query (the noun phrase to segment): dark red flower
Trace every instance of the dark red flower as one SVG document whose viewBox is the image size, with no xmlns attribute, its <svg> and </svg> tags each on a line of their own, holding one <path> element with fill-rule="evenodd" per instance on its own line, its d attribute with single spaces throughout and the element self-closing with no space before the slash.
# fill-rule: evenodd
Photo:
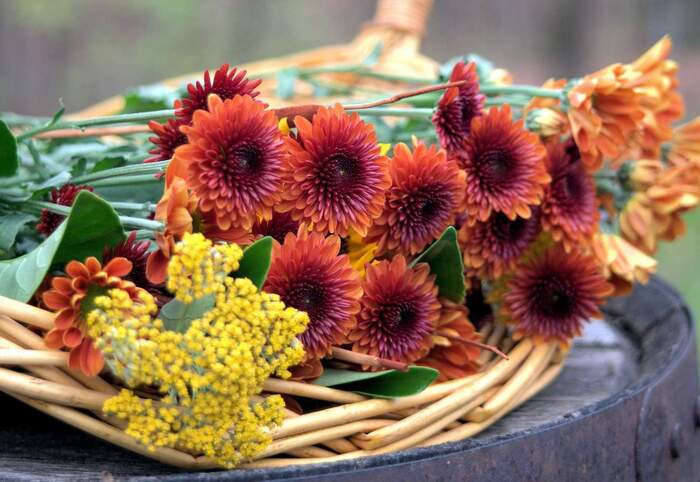
<svg viewBox="0 0 700 482">
<path fill-rule="evenodd" d="M 296 235 L 288 232 L 282 244 L 274 243 L 270 270 L 264 286 L 265 291 L 278 294 L 285 304 L 307 313 L 310 321 L 305 332 L 298 336 L 305 348 L 307 361 L 325 356 L 330 350 L 332 346 L 343 343 L 349 330 L 355 325 L 355 317 L 360 308 L 359 300 L 362 294 L 358 272 L 352 269 L 347 255 L 339 255 L 340 239 L 336 236 L 326 237 L 320 233 L 310 232 L 303 225 Z"/>
<path fill-rule="evenodd" d="M 444 150 L 439 150 L 433 145 L 430 149 L 423 144 L 416 145 L 413 154 L 405 144 L 400 143 L 395 146 L 393 158 L 390 165 L 392 184 L 388 191 L 383 213 L 374 223 L 370 229 L 365 241 L 378 244 L 378 254 L 390 251 L 396 251 L 406 255 L 412 255 L 419 252 L 427 245 L 439 237 L 444 230 L 455 222 L 455 217 L 464 200 L 466 174 L 455 163 L 447 158 Z"/>
<path fill-rule="evenodd" d="M 175 118 L 177 119 L 170 119 L 165 123 L 162 124 L 152 120 L 148 124 L 150 129 L 156 135 L 149 137 L 149 141 L 154 144 L 154 148 L 148 151 L 152 155 L 143 161 L 146 163 L 170 160 L 173 156 L 175 149 L 179 146 L 187 143 L 187 138 L 185 134 L 180 131 L 180 127 L 189 124 L 188 120 Z"/>
<path fill-rule="evenodd" d="M 407 266 L 406 259 L 401 255 L 396 255 L 392 261 L 385 260 L 367 266 L 366 273 L 362 287 L 364 291 L 361 302 L 362 307 L 358 319 L 356 328 L 350 332 L 348 338 L 353 344 L 353 351 L 370 354 L 382 358 L 409 363 L 413 362 L 425 356 L 433 345 L 433 336 L 441 311 L 441 306 L 437 296 L 437 288 L 428 265 L 421 263 L 412 268 Z"/>
<path fill-rule="evenodd" d="M 357 113 L 347 114 L 339 104 L 331 108 L 320 108 L 311 122 L 300 116 L 295 117 L 298 138 L 286 137 L 289 154 L 284 169 L 285 182 L 282 203 L 276 208 L 281 212 L 291 212 L 293 219 L 311 226 L 314 230 L 347 236 L 351 228 L 363 237 L 372 222 L 380 215 L 384 206 L 385 192 L 391 182 L 389 175 L 387 158 L 381 155 L 373 127 L 361 120 Z"/>
<path fill-rule="evenodd" d="M 185 120 L 185 123 L 189 123 L 195 111 L 200 109 L 207 110 L 208 106 L 208 98 L 210 94 L 215 94 L 223 100 L 231 99 L 238 95 L 247 95 L 253 98 L 260 94 L 255 89 L 260 85 L 261 80 L 250 80 L 246 78 L 246 70 L 230 69 L 228 64 L 224 64 L 216 71 L 212 82 L 209 71 L 205 71 L 203 82 L 198 81 L 194 84 L 187 84 L 187 97 L 183 98 L 177 106 L 176 113 L 177 117 Z"/>
<path fill-rule="evenodd" d="M 269 236 L 281 243 L 283 243 L 287 233 L 297 233 L 299 226 L 299 222 L 294 220 L 289 213 L 283 213 L 275 212 L 270 220 L 259 220 L 253 225 L 252 232 L 255 237 L 260 237 Z"/>
<path fill-rule="evenodd" d="M 546 152 L 537 135 L 526 130 L 523 126 L 523 119 L 513 122 L 510 107 L 506 105 L 500 109 L 491 108 L 488 113 L 473 119 L 470 134 L 462 144 L 462 150 L 456 154 L 458 161 L 467 174 L 467 186 L 466 197 L 467 211 L 470 216 L 468 223 L 479 221 L 486 221 L 492 212 L 503 212 L 511 221 L 518 217 L 529 218 L 531 214 L 531 206 L 540 204 L 546 186 L 550 180 L 545 167 L 544 160 Z"/>
<path fill-rule="evenodd" d="M 478 221 L 472 225 L 464 224 L 459 231 L 459 241 L 462 248 L 465 266 L 468 274 L 494 280 L 513 268 L 521 257 L 536 238 L 541 229 L 540 222 L 539 210 L 535 207 L 529 219 L 518 217 L 512 221 L 503 213 L 495 213 L 484 222 Z"/>
<path fill-rule="evenodd" d="M 442 146 L 449 151 L 460 149 L 464 138 L 469 135 L 472 119 L 481 115 L 486 96 L 480 93 L 476 64 L 472 62 L 466 63 L 460 61 L 453 67 L 449 82 L 466 81 L 464 85 L 447 89 L 441 97 L 432 120 L 435 127 Z"/>
<path fill-rule="evenodd" d="M 276 116 L 261 103 L 246 95 L 223 101 L 213 93 L 209 98 L 209 111 L 199 110 L 195 112 L 191 126 L 183 126 L 182 131 L 188 136 L 188 143 L 177 148 L 166 172 L 166 186 L 170 185 L 177 176 L 186 180 L 188 186 L 196 196 L 201 213 L 212 213 L 218 226 L 225 231 L 235 225 L 250 230 L 257 218 L 271 219 L 273 207 L 279 203 L 282 181 L 281 172 L 284 153 L 282 137 L 278 129 Z"/>
<path fill-rule="evenodd" d="M 507 283 L 507 291 L 503 297 L 503 310 L 506 317 L 515 324 L 516 336 L 532 336 L 539 340 L 555 339 L 565 343 L 575 336 L 580 335 L 583 323 L 592 318 L 602 317 L 599 307 L 612 292 L 612 285 L 607 283 L 594 258 L 582 255 L 575 251 L 567 254 L 560 246 L 556 246 L 523 265 Z"/>
<path fill-rule="evenodd" d="M 85 190 L 93 192 L 92 186 L 82 185 L 66 184 L 57 189 L 53 189 L 50 194 L 50 201 L 56 204 L 64 206 L 72 206 L 79 192 Z M 36 227 L 38 232 L 48 236 L 53 233 L 60 224 L 64 220 L 65 216 L 43 209 Z"/>
<path fill-rule="evenodd" d="M 547 146 L 548 154 L 548 169 L 552 179 L 551 183 L 546 189 L 544 199 L 541 206 L 543 228 L 550 232 L 554 240 L 562 243 L 566 251 L 570 251 L 577 245 L 588 242 L 598 230 L 600 216 L 597 203 L 595 182 L 581 161 L 578 149 L 573 141 L 569 140 L 565 143 L 552 143 Z"/>
</svg>

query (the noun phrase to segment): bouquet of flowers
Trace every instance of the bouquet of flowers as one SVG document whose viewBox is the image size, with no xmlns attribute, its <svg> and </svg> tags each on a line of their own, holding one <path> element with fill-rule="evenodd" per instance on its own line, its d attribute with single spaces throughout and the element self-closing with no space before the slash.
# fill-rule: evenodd
<svg viewBox="0 0 700 482">
<path fill-rule="evenodd" d="M 176 465 L 198 467 L 293 463 L 293 459 L 274 459 L 280 453 L 302 460 L 332 460 L 460 439 L 480 431 L 553 380 L 572 341 L 610 296 L 623 294 L 654 272 L 657 244 L 684 234 L 683 213 L 700 204 L 700 118 L 677 127 L 684 113 L 668 36 L 631 63 L 616 63 L 581 78 L 548 80 L 542 86 L 514 85 L 511 74 L 475 54 L 456 58 L 421 78 L 374 70 L 383 53 L 380 44 L 360 64 L 282 69 L 256 77 L 226 65 L 179 90 L 155 85 L 128 93 L 122 114 L 90 118 L 65 118 L 62 108 L 51 120 L 4 114 L 0 126 L 0 362 L 20 369 L 0 368 L 0 389 L 50 414 L 128 448 Z M 301 91 L 316 101 L 292 103 Z"/>
</svg>

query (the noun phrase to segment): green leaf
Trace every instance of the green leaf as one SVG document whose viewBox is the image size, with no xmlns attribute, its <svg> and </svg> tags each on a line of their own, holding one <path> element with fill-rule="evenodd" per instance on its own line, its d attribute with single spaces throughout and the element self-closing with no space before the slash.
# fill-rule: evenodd
<svg viewBox="0 0 700 482">
<path fill-rule="evenodd" d="M 412 262 L 411 266 L 424 262 L 430 265 L 430 270 L 436 277 L 436 283 L 438 287 L 440 296 L 459 303 L 464 302 L 465 292 L 464 267 L 462 258 L 457 241 L 457 233 L 454 227 L 450 226 L 443 233 L 440 238 L 436 241 Z"/>
<path fill-rule="evenodd" d="M 159 317 L 163 321 L 165 329 L 181 333 L 186 332 L 193 320 L 198 318 L 215 306 L 215 295 L 208 295 L 187 304 L 177 299 L 173 299 L 164 305 L 160 310 Z"/>
<path fill-rule="evenodd" d="M 36 217 L 27 213 L 12 213 L 0 216 L 0 223 L 3 227 L 0 231 L 0 251 L 8 251 L 14 244 L 17 234 L 22 227 L 29 222 L 36 219 Z"/>
<path fill-rule="evenodd" d="M 312 383 L 317 385 L 336 388 L 378 398 L 396 398 L 414 395 L 423 391 L 437 378 L 439 372 L 432 368 L 420 366 L 410 366 L 406 372 L 391 370 L 376 372 L 364 372 L 326 368 L 321 376 Z"/>
<path fill-rule="evenodd" d="M 124 108 L 121 113 L 132 113 L 168 109 L 172 107 L 174 101 L 179 97 L 174 89 L 161 84 L 156 84 L 138 87 L 130 90 L 124 95 Z"/>
<path fill-rule="evenodd" d="M 76 198 L 69 216 L 50 236 L 31 252 L 14 259 L 0 262 L 0 294 L 24 302 L 28 301 L 41 283 L 51 266 L 56 263 L 61 263 L 74 259 L 82 260 L 88 256 L 100 257 L 105 246 L 113 246 L 125 238 L 125 234 L 116 213 L 108 203 L 88 191 L 81 191 Z"/>
<path fill-rule="evenodd" d="M 14 136 L 5 122 L 0 121 L 0 177 L 8 177 L 13 176 L 19 167 L 19 163 L 17 151 L 17 143 Z"/>
<path fill-rule="evenodd" d="M 96 163 L 89 171 L 90 173 L 94 173 L 108 169 L 125 166 L 127 160 L 123 157 L 117 156 L 111 157 L 106 157 Z"/>
<path fill-rule="evenodd" d="M 279 71 L 277 75 L 277 82 L 276 95 L 281 99 L 290 99 L 294 94 L 294 88 L 299 75 L 298 69 L 294 68 L 287 68 Z"/>
<path fill-rule="evenodd" d="M 258 289 L 261 289 L 266 279 L 271 263 L 271 256 L 273 241 L 271 237 L 267 236 L 256 241 L 245 249 L 238 270 L 232 274 L 233 277 L 242 278 L 248 278 L 256 285 Z"/>
</svg>

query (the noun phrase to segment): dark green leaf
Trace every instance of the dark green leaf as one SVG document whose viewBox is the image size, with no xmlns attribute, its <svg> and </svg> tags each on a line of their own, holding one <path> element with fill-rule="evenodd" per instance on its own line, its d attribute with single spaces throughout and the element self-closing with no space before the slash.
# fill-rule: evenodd
<svg viewBox="0 0 700 482">
<path fill-rule="evenodd" d="M 0 177 L 9 177 L 14 175 L 19 166 L 19 162 L 17 152 L 17 141 L 7 125 L 2 121 L 0 121 Z"/>
<path fill-rule="evenodd" d="M 454 227 L 448 227 L 443 233 L 439 239 L 435 242 L 410 264 L 414 267 L 417 263 L 424 262 L 429 264 L 431 273 L 435 274 L 440 296 L 460 303 L 464 300 L 465 294 L 464 266 L 457 242 L 457 233 Z"/>
<path fill-rule="evenodd" d="M 88 191 L 81 191 L 76 198 L 69 216 L 48 238 L 32 251 L 15 259 L 0 262 L 0 294 L 24 302 L 28 301 L 42 281 L 52 264 L 65 262 L 75 258 L 81 260 L 88 256 L 100 257 L 105 246 L 112 246 L 125 238 L 125 234 L 115 212 L 108 203 Z"/>
<path fill-rule="evenodd" d="M 244 250 L 243 256 L 238 270 L 232 274 L 233 277 L 242 278 L 248 278 L 261 290 L 268 273 L 270 266 L 273 241 L 271 237 L 267 236 L 256 241 Z"/>
<path fill-rule="evenodd" d="M 164 326 L 167 330 L 183 333 L 188 329 L 192 321 L 200 317 L 215 306 L 215 299 L 214 295 L 207 295 L 188 304 L 176 299 L 172 299 L 162 307 L 159 314 L 159 318 L 163 320 Z"/>
<path fill-rule="evenodd" d="M 295 68 L 288 68 L 279 71 L 277 75 L 277 82 L 276 95 L 281 99 L 290 99 L 294 94 L 294 88 L 300 72 Z"/>
<path fill-rule="evenodd" d="M 438 371 L 432 368 L 419 366 L 411 366 L 406 372 L 391 370 L 376 372 L 363 372 L 326 368 L 322 376 L 313 382 L 315 384 L 354 392 L 377 398 L 394 398 L 414 395 L 421 392 L 431 384 L 438 376 Z"/>
<path fill-rule="evenodd" d="M 0 251 L 8 251 L 13 245 L 18 232 L 26 224 L 31 221 L 36 219 L 36 217 L 30 214 L 24 213 L 13 213 L 0 216 L 0 225 L 3 227 L 0 230 Z"/>
<path fill-rule="evenodd" d="M 132 113 L 168 109 L 172 107 L 174 101 L 178 97 L 173 89 L 161 84 L 142 86 L 128 91 L 124 96 L 124 108 L 121 113 Z"/>
<path fill-rule="evenodd" d="M 89 172 L 94 173 L 108 169 L 124 166 L 126 163 L 126 159 L 123 157 L 106 157 L 96 163 Z"/>
</svg>

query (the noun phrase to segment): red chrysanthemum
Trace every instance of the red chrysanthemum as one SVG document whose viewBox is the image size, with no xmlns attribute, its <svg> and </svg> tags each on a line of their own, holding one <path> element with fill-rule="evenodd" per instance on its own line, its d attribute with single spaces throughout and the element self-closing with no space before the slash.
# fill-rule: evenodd
<svg viewBox="0 0 700 482">
<path fill-rule="evenodd" d="M 540 218 L 538 208 L 534 208 L 531 216 L 527 219 L 520 217 L 510 220 L 504 213 L 495 213 L 484 222 L 478 221 L 472 225 L 465 224 L 460 229 L 458 238 L 463 254 L 465 266 L 468 274 L 494 280 L 513 268 L 540 232 Z"/>
<path fill-rule="evenodd" d="M 575 336 L 580 335 L 583 323 L 591 318 L 602 316 L 599 307 L 612 292 L 612 285 L 607 283 L 594 258 L 575 252 L 568 253 L 556 246 L 522 266 L 507 283 L 508 290 L 503 298 L 504 302 L 503 309 L 507 318 L 515 324 L 517 336 L 532 336 L 539 340 L 556 339 L 565 344 Z"/>
<path fill-rule="evenodd" d="M 433 345 L 433 335 L 439 319 L 441 306 L 437 296 L 437 289 L 427 264 L 421 263 L 412 268 L 407 266 L 406 259 L 401 255 L 397 255 L 390 261 L 384 260 L 376 264 L 368 265 L 363 283 L 362 307 L 359 314 L 356 328 L 347 337 L 353 344 L 353 351 L 370 354 L 383 358 L 408 363 L 414 362 L 426 355 Z"/>
<path fill-rule="evenodd" d="M 175 149 L 180 146 L 187 143 L 187 138 L 185 134 L 180 131 L 180 127 L 189 124 L 189 120 L 176 118 L 177 119 L 170 119 L 166 122 L 162 124 L 155 121 L 149 121 L 148 126 L 155 135 L 148 138 L 155 147 L 148 151 L 151 156 L 143 161 L 146 163 L 170 160 L 173 156 Z"/>
<path fill-rule="evenodd" d="M 188 124 L 197 110 L 208 110 L 208 98 L 210 94 L 215 94 L 223 100 L 232 99 L 237 95 L 255 97 L 260 93 L 255 90 L 260 84 L 261 80 L 250 80 L 246 78 L 246 70 L 229 69 L 229 64 L 224 64 L 214 73 L 213 82 L 208 71 L 204 71 L 203 83 L 198 81 L 194 84 L 187 84 L 187 97 L 183 98 L 176 106 L 176 115 Z"/>
<path fill-rule="evenodd" d="M 310 225 L 315 231 L 335 233 L 347 237 L 349 228 L 364 236 L 372 222 L 381 214 L 384 204 L 386 190 L 390 185 L 387 157 L 381 155 L 373 127 L 362 121 L 357 113 L 347 114 L 339 104 L 332 108 L 320 108 L 311 122 L 299 116 L 294 119 L 298 134 L 297 139 L 286 137 L 289 154 L 285 166 L 285 184 L 282 202 L 277 209 L 283 212 L 291 212 L 293 219 Z"/>
<path fill-rule="evenodd" d="M 228 230 L 232 225 L 250 229 L 258 216 L 268 220 L 272 215 L 272 209 L 280 200 L 283 143 L 274 112 L 266 110 L 264 105 L 248 96 L 238 96 L 233 99 L 223 101 L 215 95 L 209 95 L 209 111 L 199 110 L 194 114 L 191 126 L 183 126 L 182 131 L 188 136 L 188 143 L 177 148 L 166 173 L 166 182 L 169 186 L 177 176 L 184 179 L 199 201 L 199 209 L 204 213 L 213 213 L 216 222 L 222 230 Z"/>
<path fill-rule="evenodd" d="M 355 326 L 355 318 L 360 308 L 359 302 L 362 292 L 358 273 L 352 269 L 347 255 L 339 255 L 340 239 L 336 236 L 326 237 L 320 233 L 310 232 L 302 225 L 297 235 L 288 232 L 282 244 L 274 243 L 271 267 L 264 286 L 265 291 L 278 294 L 285 304 L 307 313 L 310 321 L 305 332 L 299 336 L 306 352 L 306 359 L 320 358 L 328 354 L 332 346 L 343 343 L 350 329 Z"/>
<path fill-rule="evenodd" d="M 82 185 L 66 184 L 61 187 L 52 190 L 50 194 L 50 199 L 53 203 L 64 206 L 72 206 L 79 192 L 85 190 L 93 192 L 92 186 Z M 36 227 L 38 232 L 47 236 L 53 233 L 65 218 L 65 216 L 43 209 Z"/>
<path fill-rule="evenodd" d="M 552 181 L 545 191 L 545 196 L 541 205 L 542 221 L 544 229 L 551 233 L 553 240 L 561 242 L 567 252 L 572 250 L 576 246 L 589 241 L 598 230 L 600 216 L 597 203 L 595 182 L 581 161 L 578 149 L 573 141 L 562 143 L 552 143 L 547 146 L 548 154 L 548 168 Z"/>
<path fill-rule="evenodd" d="M 95 347 L 92 339 L 86 336 L 86 317 L 95 297 L 104 294 L 110 289 L 120 289 L 126 291 L 134 301 L 138 298 L 139 289 L 132 283 L 121 278 L 128 275 L 132 267 L 131 262 L 121 257 L 114 258 L 103 266 L 95 257 L 88 257 L 85 262 L 71 261 L 65 267 L 66 277 L 54 277 L 51 281 L 51 289 L 42 294 L 43 301 L 48 308 L 57 312 L 54 328 L 45 335 L 46 346 L 53 349 L 65 347 L 70 348 L 69 367 L 79 369 L 89 376 L 97 375 L 103 368 L 104 360 L 100 351 Z"/>
<path fill-rule="evenodd" d="M 479 89 L 478 76 L 476 72 L 476 64 L 472 62 L 466 63 L 460 61 L 453 67 L 449 82 L 466 81 L 464 85 L 447 89 L 439 100 L 436 111 L 432 119 L 442 146 L 449 151 L 460 149 L 463 141 L 470 133 L 472 119 L 482 114 L 485 98 Z"/>
<path fill-rule="evenodd" d="M 544 160 L 546 152 L 537 135 L 524 129 L 522 119 L 516 122 L 512 120 L 510 107 L 506 105 L 500 109 L 491 108 L 488 113 L 473 119 L 470 134 L 462 145 L 462 149 L 457 155 L 457 159 L 466 172 L 467 178 L 466 205 L 470 218 L 467 222 L 486 221 L 492 212 L 503 212 L 510 220 L 518 217 L 529 218 L 531 214 L 531 206 L 539 204 L 550 178 L 546 171 Z"/>
<path fill-rule="evenodd" d="M 479 347 L 464 341 L 481 342 L 481 337 L 469 319 L 467 308 L 463 305 L 458 304 L 445 299 L 439 299 L 442 306 L 441 314 L 437 326 L 437 332 L 433 337 L 435 344 L 426 357 L 421 359 L 418 364 L 431 367 L 437 369 L 440 373 L 437 381 L 444 381 L 463 377 L 477 372 L 480 367 L 478 361 L 481 351 Z"/>
<path fill-rule="evenodd" d="M 294 220 L 289 212 L 283 213 L 275 212 L 270 220 L 262 220 L 255 223 L 252 229 L 252 234 L 256 237 L 270 236 L 280 243 L 283 243 L 287 233 L 297 233 L 299 226 L 299 222 Z"/>
<path fill-rule="evenodd" d="M 384 211 L 371 227 L 365 241 L 378 244 L 378 254 L 390 251 L 397 251 L 406 255 L 412 255 L 418 253 L 428 244 L 438 238 L 445 228 L 453 224 L 459 208 L 463 205 L 466 175 L 454 161 L 448 160 L 444 150 L 439 150 L 433 145 L 430 149 L 423 144 L 417 144 L 412 154 L 405 144 L 400 143 L 395 146 L 393 159 L 390 165 L 392 184 L 387 193 Z"/>
</svg>

